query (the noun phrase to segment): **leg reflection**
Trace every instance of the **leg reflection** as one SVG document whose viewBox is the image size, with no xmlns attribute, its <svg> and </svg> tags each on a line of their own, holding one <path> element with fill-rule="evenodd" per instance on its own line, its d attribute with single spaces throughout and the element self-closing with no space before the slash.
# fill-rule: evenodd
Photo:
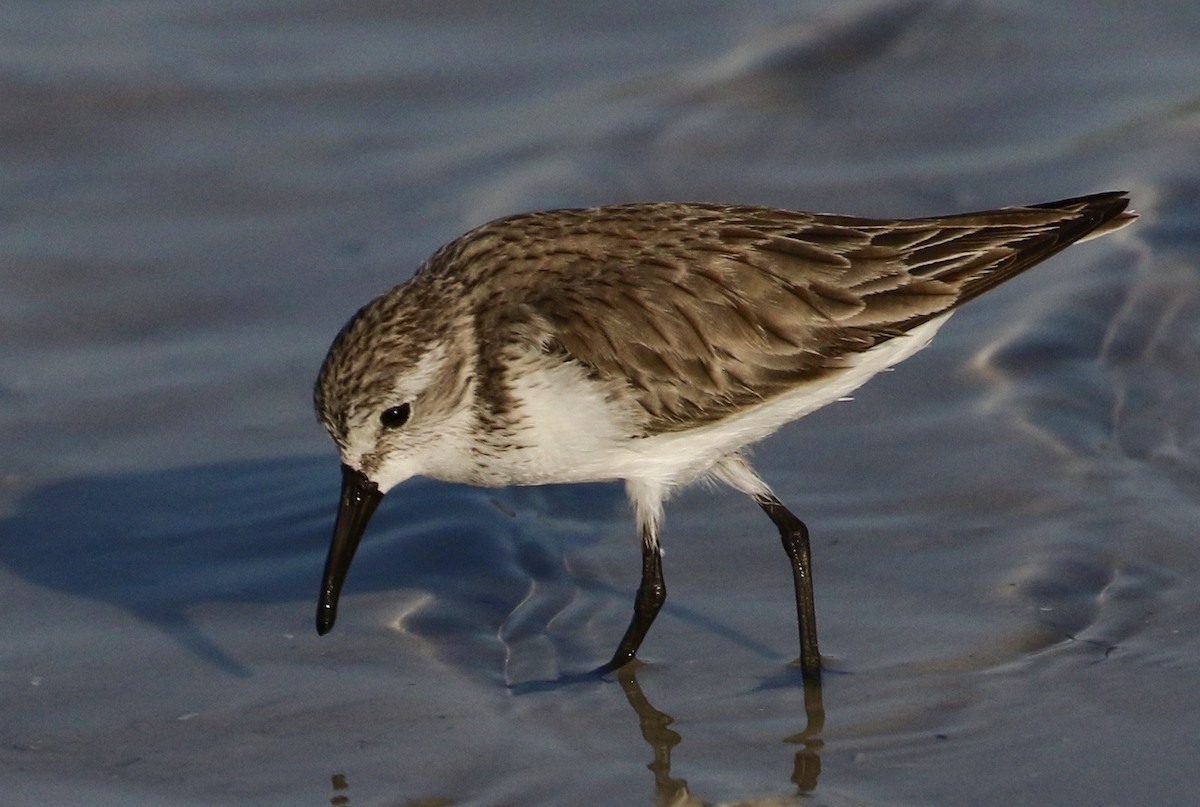
<svg viewBox="0 0 1200 807">
<path fill-rule="evenodd" d="M 681 736 L 668 727 L 674 718 L 656 709 L 648 700 L 636 680 L 635 670 L 639 663 L 635 661 L 621 667 L 617 672 L 618 679 L 630 705 L 638 716 L 642 735 L 653 751 L 653 760 L 647 767 L 655 777 L 655 805 L 688 804 L 690 799 L 686 780 L 670 778 L 670 762 L 671 750 L 681 742 Z"/>
<path fill-rule="evenodd" d="M 806 794 L 815 790 L 821 769 L 820 753 L 823 748 L 823 733 L 825 718 L 821 685 L 819 681 L 806 680 L 804 684 L 804 697 L 807 722 L 805 729 L 798 733 L 785 738 L 785 742 L 802 746 L 795 754 L 793 773 L 791 780 L 797 787 L 799 793 Z"/>
<path fill-rule="evenodd" d="M 671 716 L 655 708 L 646 697 L 636 678 L 636 669 L 641 663 L 635 660 L 617 670 L 617 676 L 629 704 L 638 716 L 642 736 L 653 751 L 653 761 L 646 766 L 653 773 L 655 782 L 655 806 L 708 804 L 690 793 L 686 780 L 671 777 L 671 752 L 681 741 L 681 735 L 668 727 L 674 721 Z M 802 746 L 795 754 L 791 779 L 801 796 L 815 791 L 821 770 L 820 752 L 823 748 L 823 733 L 825 717 L 820 683 L 809 680 L 804 683 L 805 728 L 798 733 L 785 738 L 785 742 Z"/>
</svg>

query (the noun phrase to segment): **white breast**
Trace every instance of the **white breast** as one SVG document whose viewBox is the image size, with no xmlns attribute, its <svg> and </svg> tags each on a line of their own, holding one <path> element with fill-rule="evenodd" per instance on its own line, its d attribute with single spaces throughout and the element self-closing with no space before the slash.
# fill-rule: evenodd
<svg viewBox="0 0 1200 807">
<path fill-rule="evenodd" d="M 512 378 L 514 395 L 525 425 L 519 436 L 523 446 L 491 459 L 496 484 L 535 484 L 633 479 L 668 488 L 689 483 L 708 473 L 721 458 L 767 436 L 778 428 L 852 392 L 877 373 L 922 350 L 949 317 L 948 313 L 860 354 L 846 370 L 719 421 L 689 430 L 631 439 L 632 422 L 627 409 L 605 395 L 605 391 L 578 368 L 567 364 L 539 364 Z M 663 384 L 677 383 L 677 379 L 661 379 Z"/>
</svg>

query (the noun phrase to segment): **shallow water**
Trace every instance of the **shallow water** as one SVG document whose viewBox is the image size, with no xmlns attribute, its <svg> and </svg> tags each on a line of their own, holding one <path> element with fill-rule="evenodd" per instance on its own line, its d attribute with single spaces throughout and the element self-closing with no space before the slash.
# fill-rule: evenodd
<svg viewBox="0 0 1200 807">
<path fill-rule="evenodd" d="M 111 804 L 841 804 L 1186 803 L 1195 790 L 1200 737 L 1199 498 L 1200 16 L 1191 3 L 911 3 L 609 4 L 589 10 L 561 4 L 196 2 L 9 2 L 0 51 L 1 356 L 0 587 L 7 605 L 0 677 L 0 763 L 7 802 Z M 922 355 L 761 445 L 756 466 L 812 528 L 822 645 L 831 667 L 819 702 L 797 683 L 789 570 L 768 522 L 739 495 L 689 490 L 669 504 L 664 538 L 670 595 L 633 678 L 562 687 L 539 683 L 604 661 L 625 626 L 639 568 L 636 539 L 617 485 L 486 491 L 416 480 L 389 495 L 362 545 L 334 633 L 318 639 L 311 620 L 338 484 L 335 455 L 310 415 L 309 386 L 332 334 L 358 305 L 407 276 L 438 244 L 493 216 L 540 207 L 649 199 L 736 201 L 874 215 L 914 215 L 1037 201 L 1127 187 L 1143 219 L 1118 235 L 1077 247 L 962 310 Z"/>
</svg>

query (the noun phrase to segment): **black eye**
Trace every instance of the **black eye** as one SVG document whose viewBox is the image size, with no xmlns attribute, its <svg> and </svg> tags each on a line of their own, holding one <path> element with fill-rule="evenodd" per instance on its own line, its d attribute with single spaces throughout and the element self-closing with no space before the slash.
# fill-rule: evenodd
<svg viewBox="0 0 1200 807">
<path fill-rule="evenodd" d="M 409 403 L 403 403 L 401 405 L 389 408 L 383 411 L 380 415 L 380 421 L 384 428 L 393 429 L 401 427 L 409 420 L 411 412 L 411 407 Z"/>
</svg>

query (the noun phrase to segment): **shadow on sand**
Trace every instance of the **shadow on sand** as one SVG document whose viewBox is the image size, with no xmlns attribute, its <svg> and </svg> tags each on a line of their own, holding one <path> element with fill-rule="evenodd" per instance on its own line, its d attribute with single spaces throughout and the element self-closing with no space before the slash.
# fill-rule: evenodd
<svg viewBox="0 0 1200 807">
<path fill-rule="evenodd" d="M 187 616 L 192 607 L 209 602 L 295 603 L 306 612 L 314 608 L 336 503 L 338 467 L 330 461 L 304 458 L 216 465 L 59 482 L 28 494 L 10 517 L 0 524 L 0 562 L 21 578 L 46 589 L 115 605 L 164 631 L 197 656 L 236 676 L 248 675 L 246 667 L 227 654 Z M 358 592 L 410 587 L 466 602 L 489 613 L 478 615 L 481 620 L 499 624 L 525 595 L 529 573 L 528 530 L 518 526 L 534 506 L 505 492 L 485 491 L 415 480 L 384 502 L 348 581 L 348 591 Z M 599 507 L 611 516 L 614 492 L 598 498 L 595 486 L 572 493 L 562 504 L 587 519 Z"/>
</svg>

